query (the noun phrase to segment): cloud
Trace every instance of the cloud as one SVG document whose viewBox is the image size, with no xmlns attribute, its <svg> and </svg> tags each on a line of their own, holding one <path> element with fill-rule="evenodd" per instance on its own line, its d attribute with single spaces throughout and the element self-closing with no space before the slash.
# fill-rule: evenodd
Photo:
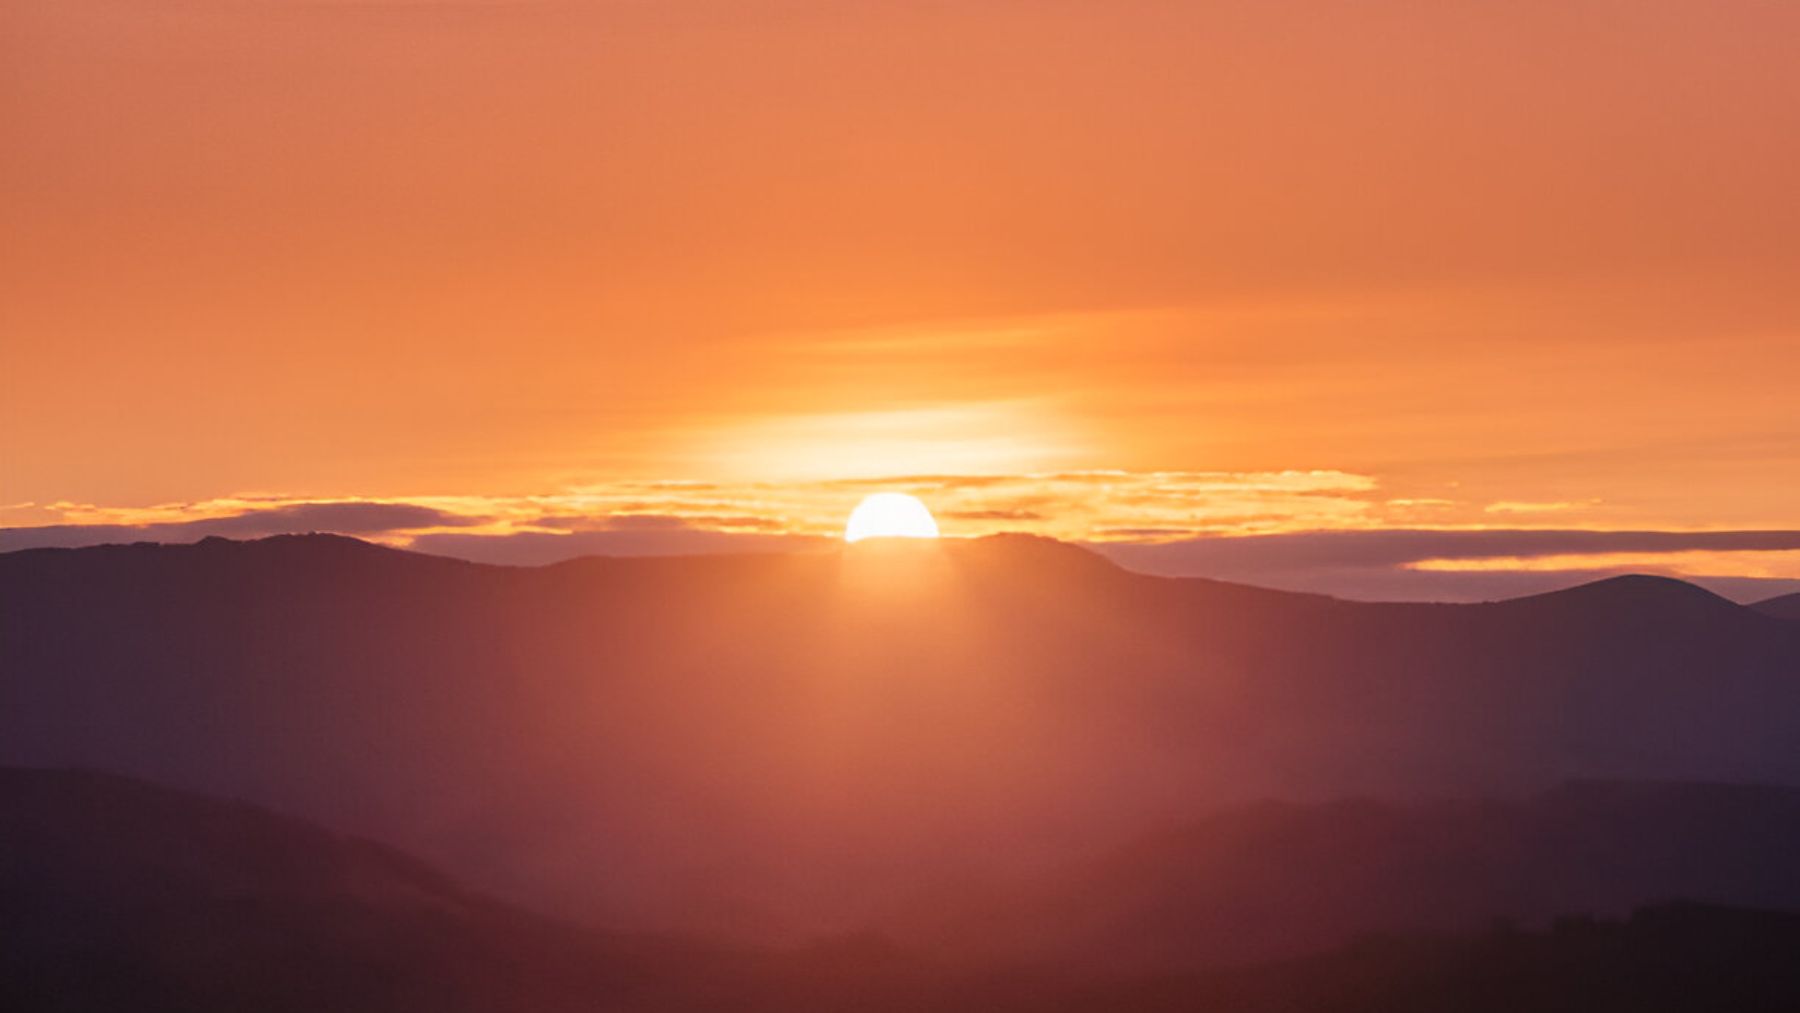
<svg viewBox="0 0 1800 1013">
<path fill-rule="evenodd" d="M 927 494 L 951 535 L 1021 530 L 1082 541 L 1129 569 L 1159 575 L 1204 577 L 1367 600 L 1480 600 L 1540 592 L 1622 572 L 1661 572 L 1690 579 L 1743 601 L 1800 589 L 1800 530 L 1705 531 L 1373 528 L 1283 531 L 1279 525 L 1341 521 L 1379 523 L 1381 506 L 1367 477 L 1337 472 L 1073 472 L 1031 476 L 916 476 L 886 480 L 880 487 Z M 429 553 L 497 564 L 545 565 L 579 557 L 806 551 L 834 543 L 845 511 L 871 487 L 861 481 L 791 485 L 639 482 L 533 497 L 438 497 L 419 502 L 232 499 L 133 510 L 56 504 L 66 519 L 94 521 L 0 530 L 0 551 L 142 541 L 188 542 L 212 535 L 243 539 L 315 531 L 367 537 Z"/>
<path fill-rule="evenodd" d="M 1199 576 L 1362 599 L 1477 600 L 1543 591 L 1622 572 L 1659 571 L 1683 576 L 1745 600 L 1800 587 L 1800 578 L 1723 576 L 1729 570 L 1694 571 L 1696 553 L 1700 564 L 1731 565 L 1731 555 L 1800 552 L 1800 530 L 1762 530 L 1689 532 L 1661 531 L 1387 529 L 1347 531 L 1315 531 L 1235 536 L 1204 536 L 1175 541 L 1095 543 L 1093 547 L 1128 568 L 1161 575 Z"/>
<path fill-rule="evenodd" d="M 411 503 L 345 501 L 334 502 L 295 503 L 254 510 L 228 517 L 192 522 L 203 534 L 233 537 L 258 537 L 271 534 L 313 531 L 328 531 L 343 534 L 374 534 L 427 528 L 469 526 L 483 520 Z"/>
<path fill-rule="evenodd" d="M 599 528 L 614 531 L 634 531 L 682 529 L 721 532 L 780 532 L 780 522 L 774 519 L 744 515 L 730 516 L 720 515 L 617 514 L 599 520 L 589 525 L 589 529 Z"/>
<path fill-rule="evenodd" d="M 1484 530 L 1391 530 L 1317 531 L 1262 535 L 1203 537 L 1156 546 L 1124 545 L 1107 550 L 1114 555 L 1159 560 L 1160 565 L 1230 570 L 1252 567 L 1262 571 L 1327 566 L 1397 566 L 1433 560 L 1702 551 L 1800 551 L 1800 530 L 1690 532 L 1498 529 Z"/>
<path fill-rule="evenodd" d="M 495 563 L 538 565 L 588 555 L 649 555 L 803 550 L 831 543 L 855 503 L 875 488 L 921 495 L 952 537 L 1014 531 L 1085 543 L 1131 569 L 1155 574 L 1199 576 L 1363 599 L 1472 600 L 1535 592 L 1617 572 L 1655 572 L 1692 579 L 1744 599 L 1800 588 L 1800 531 L 1783 529 L 1701 531 L 1557 529 L 1416 527 L 1418 498 L 1390 497 L 1371 476 L 1332 470 L 1233 472 L 1092 470 L 1010 475 L 917 474 L 887 478 L 789 482 L 618 481 L 538 495 L 420 497 L 405 501 L 244 496 L 131 509 L 58 502 L 41 508 L 63 522 L 43 527 L 0 529 L 0 550 L 140 541 L 184 542 L 214 535 L 238 538 L 316 531 L 359 536 L 425 552 Z M 1475 501 L 1461 504 L 1470 518 L 1494 512 Z M 1502 504 L 1540 513 L 1554 504 Z M 1454 501 L 1426 497 L 1433 509 Z"/>
<path fill-rule="evenodd" d="M 585 556 L 651 556 L 784 552 L 816 549 L 831 544 L 833 540 L 810 536 L 723 532 L 679 526 L 591 530 L 570 533 L 524 532 L 502 535 L 485 535 L 462 533 L 432 533 L 413 539 L 412 550 L 491 564 L 534 566 L 551 564 Z"/>
<path fill-rule="evenodd" d="M 1524 514 L 1557 513 L 1578 510 L 1597 505 L 1602 501 L 1591 497 L 1590 499 L 1575 501 L 1547 501 L 1541 502 L 1519 501 L 1500 501 L 1489 504 L 1484 508 L 1484 512 L 1492 514 Z"/>
<path fill-rule="evenodd" d="M 420 529 L 472 526 L 483 522 L 484 518 L 456 514 L 418 504 L 358 501 L 295 502 L 248 509 L 237 513 L 175 521 L 156 521 L 140 524 L 70 524 L 0 529 L 0 551 L 47 547 L 73 547 L 98 544 L 138 542 L 188 542 L 211 536 L 245 539 L 292 533 L 323 532 L 362 536 L 375 536 Z"/>
<path fill-rule="evenodd" d="M 1024 508 L 994 508 L 938 511 L 937 516 L 942 520 L 995 521 L 1037 521 L 1045 519 L 1041 512 Z"/>
</svg>

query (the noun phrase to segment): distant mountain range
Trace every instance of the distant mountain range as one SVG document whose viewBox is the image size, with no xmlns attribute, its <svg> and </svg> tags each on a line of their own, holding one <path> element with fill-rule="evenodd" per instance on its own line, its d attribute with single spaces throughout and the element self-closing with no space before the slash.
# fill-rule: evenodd
<svg viewBox="0 0 1800 1013">
<path fill-rule="evenodd" d="M 78 771 L 0 769 L 0 1007 L 10 1010 L 356 1011 L 363 1010 L 591 1010 L 596 1002 L 631 993 L 658 968 L 686 954 L 673 945 L 585 934 L 470 893 L 416 860 L 369 841 L 338 836 L 247 804 L 218 801 L 114 776 Z"/>
<path fill-rule="evenodd" d="M 884 922 L 925 896 L 1054 870 L 1145 834 L 1264 797 L 1307 803 L 1355 795 L 1395 798 L 1523 796 L 1571 779 L 1800 783 L 1800 625 L 1669 579 L 1629 576 L 1539 597 L 1478 605 L 1364 604 L 1208 581 L 1134 575 L 1074 547 L 1021 536 L 778 556 L 588 559 L 541 568 L 499 568 L 411 554 L 329 535 L 22 552 L 0 555 L 0 763 L 89 767 L 266 805 L 406 848 L 486 892 L 596 924 L 778 942 Z"/>
<path fill-rule="evenodd" d="M 342 837 L 248 804 L 210 799 L 125 778 L 82 771 L 0 769 L 0 1008 L 25 1013 L 179 1010 L 183 1013 L 369 1013 L 615 1010 L 634 1013 L 727 1009 L 748 1013 L 829 1011 L 1003 1013 L 1049 1010 L 1161 1013 L 1200 1008 L 1225 1013 L 1581 1010 L 1585 1013 L 1793 1009 L 1800 1000 L 1800 915 L 1682 903 L 1653 905 L 1622 921 L 1574 914 L 1541 928 L 1498 924 L 1484 931 L 1362 935 L 1352 943 L 1290 960 L 1192 971 L 1124 970 L 1110 954 L 1061 954 L 1052 962 L 1016 963 L 973 950 L 949 960 L 903 950 L 877 936 L 848 937 L 790 950 L 727 950 L 677 940 L 603 934 L 546 919 L 472 893 L 416 860 L 367 840 Z M 1741 845 L 1742 815 L 1793 812 L 1794 793 L 1615 785 L 1578 789 L 1535 803 L 1543 830 L 1558 836 L 1556 812 L 1575 818 L 1568 840 L 1581 845 L 1591 827 L 1653 832 L 1683 818 L 1724 819 L 1717 832 Z M 1310 820 L 1350 833 L 1346 846 L 1368 847 L 1367 815 L 1329 807 L 1226 817 L 1237 829 L 1197 827 L 1145 845 L 1152 861 L 1141 869 L 1092 867 L 1076 878 L 1141 880 L 1168 871 L 1165 855 L 1238 855 L 1237 867 L 1260 840 L 1274 845 L 1268 867 L 1296 858 L 1293 830 Z M 1392 851 L 1390 883 L 1416 899 L 1435 895 L 1447 870 L 1429 860 L 1452 842 L 1412 833 L 1413 847 Z M 1224 888 L 1238 903 L 1207 917 L 1244 920 L 1246 898 L 1260 890 L 1282 915 L 1334 877 L 1289 867 L 1301 877 L 1271 894 L 1268 879 Z M 1078 927 L 1118 908 L 1076 890 L 1056 904 Z M 1416 825 L 1461 824 L 1474 813 L 1434 809 L 1396 818 Z M 1154 904 L 1139 910 L 1139 925 L 1179 921 Z M 1495 811 L 1472 821 L 1502 830 L 1518 821 Z M 1731 858 L 1729 846 L 1702 848 L 1693 858 Z M 1425 883 L 1402 883 L 1400 862 L 1411 863 Z M 1769 871 L 1759 860 L 1740 882 Z"/>
<path fill-rule="evenodd" d="M 1559 915 L 1619 916 L 1643 905 L 1677 899 L 1800 910 L 1800 789 L 1733 785 L 1573 782 L 1525 801 L 1459 800 L 1399 805 L 1364 799 L 1314 804 L 1260 803 L 1226 810 L 1042 875 L 976 890 L 920 898 L 913 917 L 894 926 L 899 938 L 962 959 L 1050 965 L 1069 962 L 1133 972 L 1169 971 L 1297 956 L 1320 951 L 1364 933 L 1474 932 L 1497 921 L 1543 926 Z"/>
</svg>

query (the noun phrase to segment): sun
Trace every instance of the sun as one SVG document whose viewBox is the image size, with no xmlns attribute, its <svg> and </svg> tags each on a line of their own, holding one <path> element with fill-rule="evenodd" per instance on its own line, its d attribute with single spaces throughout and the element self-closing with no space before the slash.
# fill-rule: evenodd
<svg viewBox="0 0 1800 1013">
<path fill-rule="evenodd" d="M 844 536 L 846 542 L 854 543 L 867 538 L 899 537 L 906 538 L 939 538 L 938 526 L 926 506 L 916 497 L 900 493 L 883 492 L 869 495 L 853 510 L 846 525 Z"/>
</svg>

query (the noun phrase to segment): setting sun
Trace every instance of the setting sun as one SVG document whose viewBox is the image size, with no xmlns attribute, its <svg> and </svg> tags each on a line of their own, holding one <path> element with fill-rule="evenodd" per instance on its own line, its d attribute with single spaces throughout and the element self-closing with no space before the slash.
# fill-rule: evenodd
<svg viewBox="0 0 1800 1013">
<path fill-rule="evenodd" d="M 926 506 L 916 497 L 900 493 L 878 493 L 867 496 L 853 511 L 846 524 L 844 535 L 846 542 L 854 543 L 867 538 L 881 537 L 936 538 L 940 535 L 937 524 Z"/>
<path fill-rule="evenodd" d="M 1800 284 L 1800 0 L 883 2 L 879 0 L 0 0 L 0 809 L 0 1012 L 277 1010 L 748 1013 L 1433 1009 L 1666 1013 L 1800 1008 Z"/>
</svg>

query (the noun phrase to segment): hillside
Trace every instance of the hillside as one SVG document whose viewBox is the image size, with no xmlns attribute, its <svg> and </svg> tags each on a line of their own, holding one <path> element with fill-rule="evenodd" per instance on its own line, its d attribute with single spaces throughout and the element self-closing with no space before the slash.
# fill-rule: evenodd
<svg viewBox="0 0 1800 1013">
<path fill-rule="evenodd" d="M 1677 900 L 1800 911 L 1800 789 L 1735 785 L 1602 782 L 1575 782 L 1524 800 L 1451 800 L 1403 804 L 1359 799 L 1306 805 L 1261 803 L 1227 809 L 1046 874 L 998 886 L 920 898 L 910 918 L 894 923 L 897 936 L 954 959 L 1053 966 L 1069 962 L 1142 974 L 1297 957 L 1334 947 L 1363 934 L 1473 933 L 1499 920 L 1538 928 L 1569 912 L 1618 917 L 1640 907 Z"/>
<path fill-rule="evenodd" d="M 615 1007 L 668 976 L 671 963 L 700 963 L 699 952 L 671 944 L 586 934 L 469 892 L 413 858 L 367 840 L 343 837 L 248 804 L 210 799 L 97 772 L 0 768 L 0 1006 L 13 1011 L 126 1009 L 309 1011 L 488 1010 L 513 1007 L 549 1011 Z"/>
<path fill-rule="evenodd" d="M 1772 617 L 1789 620 L 1800 620 L 1800 592 L 1759 601 L 1749 606 L 1755 611 Z"/>
<path fill-rule="evenodd" d="M 405 847 L 486 891 L 600 923 L 777 940 L 856 928 L 934 886 L 1053 866 L 1219 806 L 1256 798 L 1509 794 L 1579 778 L 1800 782 L 1800 629 L 1675 581 L 1631 577 L 1537 598 L 1471 606 L 1358 604 L 1208 581 L 1135 576 L 1074 547 L 1022 537 L 794 555 L 580 560 L 546 568 L 491 567 L 405 553 L 342 538 L 314 536 L 0 554 L 0 763 L 97 767 L 263 804 Z"/>
<path fill-rule="evenodd" d="M 1064 954 L 1051 965 L 1021 966 L 970 951 L 953 963 L 922 957 L 867 933 L 780 952 L 733 952 L 686 943 L 592 933 L 474 895 L 416 860 L 372 842 L 339 836 L 251 805 L 205 798 L 121 777 L 81 771 L 0 769 L 0 1006 L 21 1013 L 98 1013 L 123 1009 L 218 1013 L 246 1010 L 396 1013 L 419 1010 L 610 1010 L 650 1013 L 729 1008 L 746 1013 L 861 1011 L 1144 1013 L 1202 1008 L 1223 1013 L 1443 1010 L 1541 1011 L 1785 1010 L 1800 1000 L 1800 915 L 1681 903 L 1652 906 L 1623 921 L 1576 914 L 1533 928 L 1502 924 L 1480 931 L 1362 935 L 1356 942 L 1278 962 L 1180 972 L 1122 969 L 1102 953 Z M 1732 810 L 1764 793 L 1653 786 L 1605 786 L 1608 798 L 1685 796 Z M 1591 788 L 1550 804 L 1593 805 Z"/>
</svg>

